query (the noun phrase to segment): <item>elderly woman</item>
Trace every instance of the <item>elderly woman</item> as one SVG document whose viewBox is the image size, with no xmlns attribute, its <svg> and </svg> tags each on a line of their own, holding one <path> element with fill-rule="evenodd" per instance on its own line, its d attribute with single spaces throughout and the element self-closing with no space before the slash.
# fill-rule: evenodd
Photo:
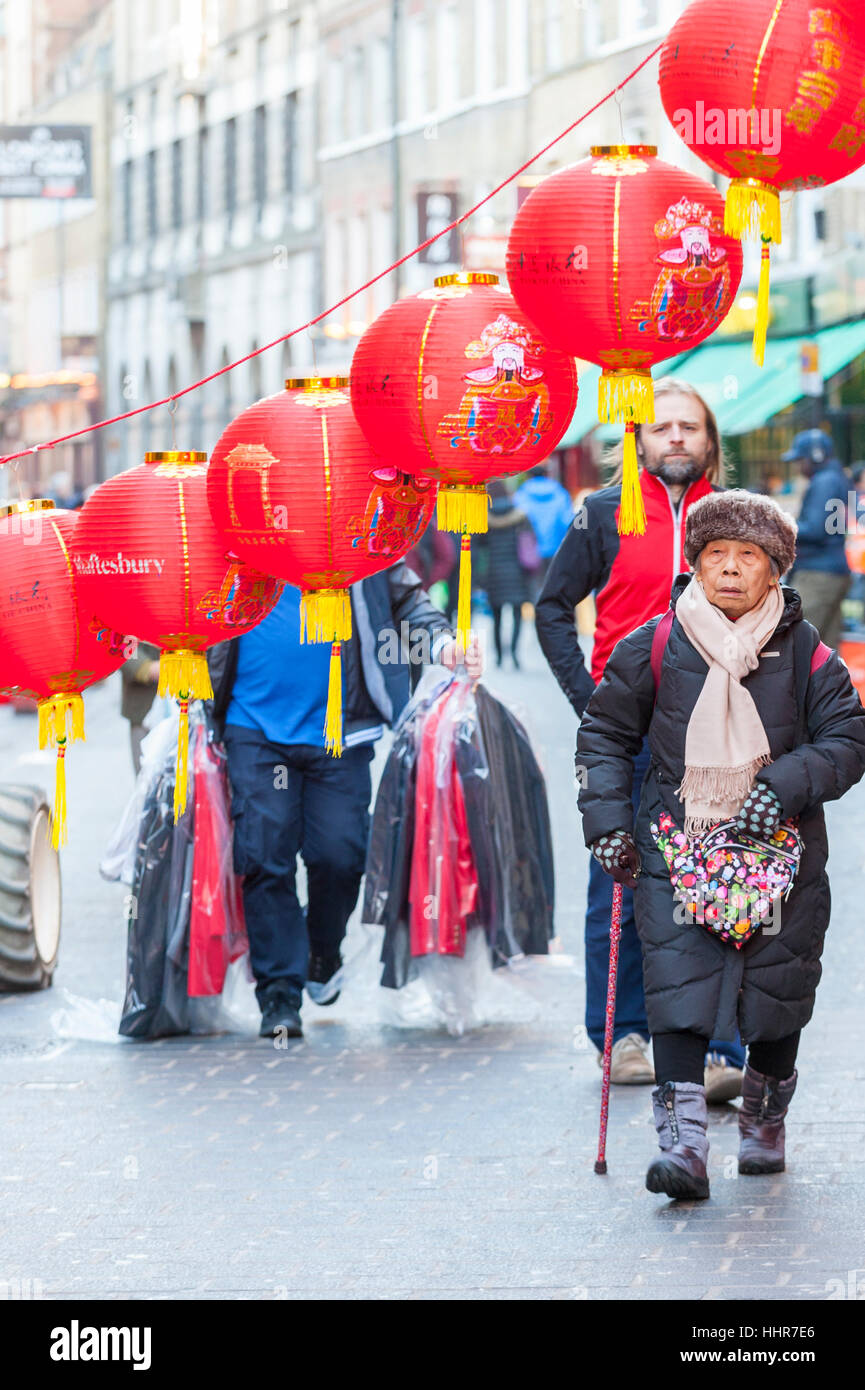
<svg viewBox="0 0 865 1390">
<path fill-rule="evenodd" d="M 677 578 L 671 601 L 675 616 L 651 620 L 617 645 L 586 711 L 579 732 L 580 797 L 586 843 L 612 878 L 635 889 L 636 923 L 642 946 L 648 1023 L 652 1032 L 656 1085 L 652 1099 L 661 1153 L 648 1168 L 646 1187 L 674 1198 L 709 1197 L 704 1059 L 708 1038 L 734 1039 L 737 1026 L 749 1049 L 739 1121 L 741 1174 L 778 1172 L 784 1169 L 784 1119 L 798 1079 L 795 1064 L 801 1030 L 811 1016 L 830 906 L 823 802 L 841 797 L 865 773 L 865 713 L 845 667 L 802 616 L 799 596 L 779 581 L 795 559 L 795 524 L 773 501 L 741 490 L 701 498 L 687 514 L 685 553 L 696 573 Z M 630 794 L 631 762 L 647 732 L 651 758 L 634 827 Z M 748 916 L 730 910 L 733 864 L 738 881 L 763 883 L 748 900 Z M 771 887 L 784 879 L 799 856 L 788 897 Z M 724 830 L 704 847 L 703 838 L 725 822 Z"/>
</svg>

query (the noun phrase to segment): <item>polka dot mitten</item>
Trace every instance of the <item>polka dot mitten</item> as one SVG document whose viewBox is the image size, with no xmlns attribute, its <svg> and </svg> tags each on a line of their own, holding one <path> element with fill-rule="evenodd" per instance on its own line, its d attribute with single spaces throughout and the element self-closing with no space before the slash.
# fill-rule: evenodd
<svg viewBox="0 0 865 1390">
<path fill-rule="evenodd" d="M 592 844 L 591 851 L 603 870 L 611 876 L 615 881 L 631 888 L 636 887 L 636 879 L 640 871 L 640 856 L 632 837 L 628 832 L 618 831 L 601 837 Z"/>
<path fill-rule="evenodd" d="M 783 815 L 781 803 L 775 793 L 769 787 L 757 781 L 747 797 L 736 819 L 736 824 L 742 832 L 760 839 L 769 838 L 779 826 Z"/>
</svg>

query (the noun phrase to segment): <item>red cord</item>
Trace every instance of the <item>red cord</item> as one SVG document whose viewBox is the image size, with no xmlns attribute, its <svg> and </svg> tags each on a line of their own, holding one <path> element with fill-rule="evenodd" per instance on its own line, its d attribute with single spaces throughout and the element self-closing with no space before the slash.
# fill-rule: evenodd
<svg viewBox="0 0 865 1390">
<path fill-rule="evenodd" d="M 207 376 L 166 397 L 92 424 L 88 426 L 9 455 L 0 456 L 0 466 L 5 464 L 131 418 L 175 401 L 315 325 L 404 264 L 440 237 L 445 235 L 469 218 L 624 87 L 659 53 L 664 43 L 660 43 L 618 84 L 569 126 L 524 163 L 476 204 L 447 226 L 337 302 L 303 325 L 224 366 Z"/>
</svg>

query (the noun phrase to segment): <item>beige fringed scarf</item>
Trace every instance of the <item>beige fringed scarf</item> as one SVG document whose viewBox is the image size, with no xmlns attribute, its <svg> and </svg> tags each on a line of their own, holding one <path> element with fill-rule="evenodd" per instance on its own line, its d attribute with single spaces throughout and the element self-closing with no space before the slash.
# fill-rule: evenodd
<svg viewBox="0 0 865 1390">
<path fill-rule="evenodd" d="M 785 604 L 778 584 L 771 587 L 762 604 L 733 622 L 708 601 L 699 578 L 695 575 L 676 603 L 676 616 L 690 641 L 710 668 L 688 724 L 685 745 L 685 773 L 677 794 L 686 806 L 685 833 L 689 836 L 701 834 L 712 825 L 736 815 L 752 787 L 757 770 L 771 761 L 767 737 L 751 695 L 739 684 L 743 676 L 757 668 L 760 651 L 775 631 Z"/>
</svg>

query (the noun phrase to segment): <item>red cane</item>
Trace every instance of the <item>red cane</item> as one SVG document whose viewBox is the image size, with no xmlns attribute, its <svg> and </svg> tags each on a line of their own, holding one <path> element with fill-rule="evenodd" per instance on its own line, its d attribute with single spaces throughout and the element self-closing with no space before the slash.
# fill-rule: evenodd
<svg viewBox="0 0 865 1390">
<path fill-rule="evenodd" d="M 594 1165 L 595 1174 L 606 1174 L 607 1166 L 605 1154 L 609 1104 L 610 1077 L 614 1027 L 617 975 L 621 926 L 623 886 L 615 882 L 613 891 L 610 937 L 610 951 L 606 1011 L 598 1156 Z"/>
</svg>

